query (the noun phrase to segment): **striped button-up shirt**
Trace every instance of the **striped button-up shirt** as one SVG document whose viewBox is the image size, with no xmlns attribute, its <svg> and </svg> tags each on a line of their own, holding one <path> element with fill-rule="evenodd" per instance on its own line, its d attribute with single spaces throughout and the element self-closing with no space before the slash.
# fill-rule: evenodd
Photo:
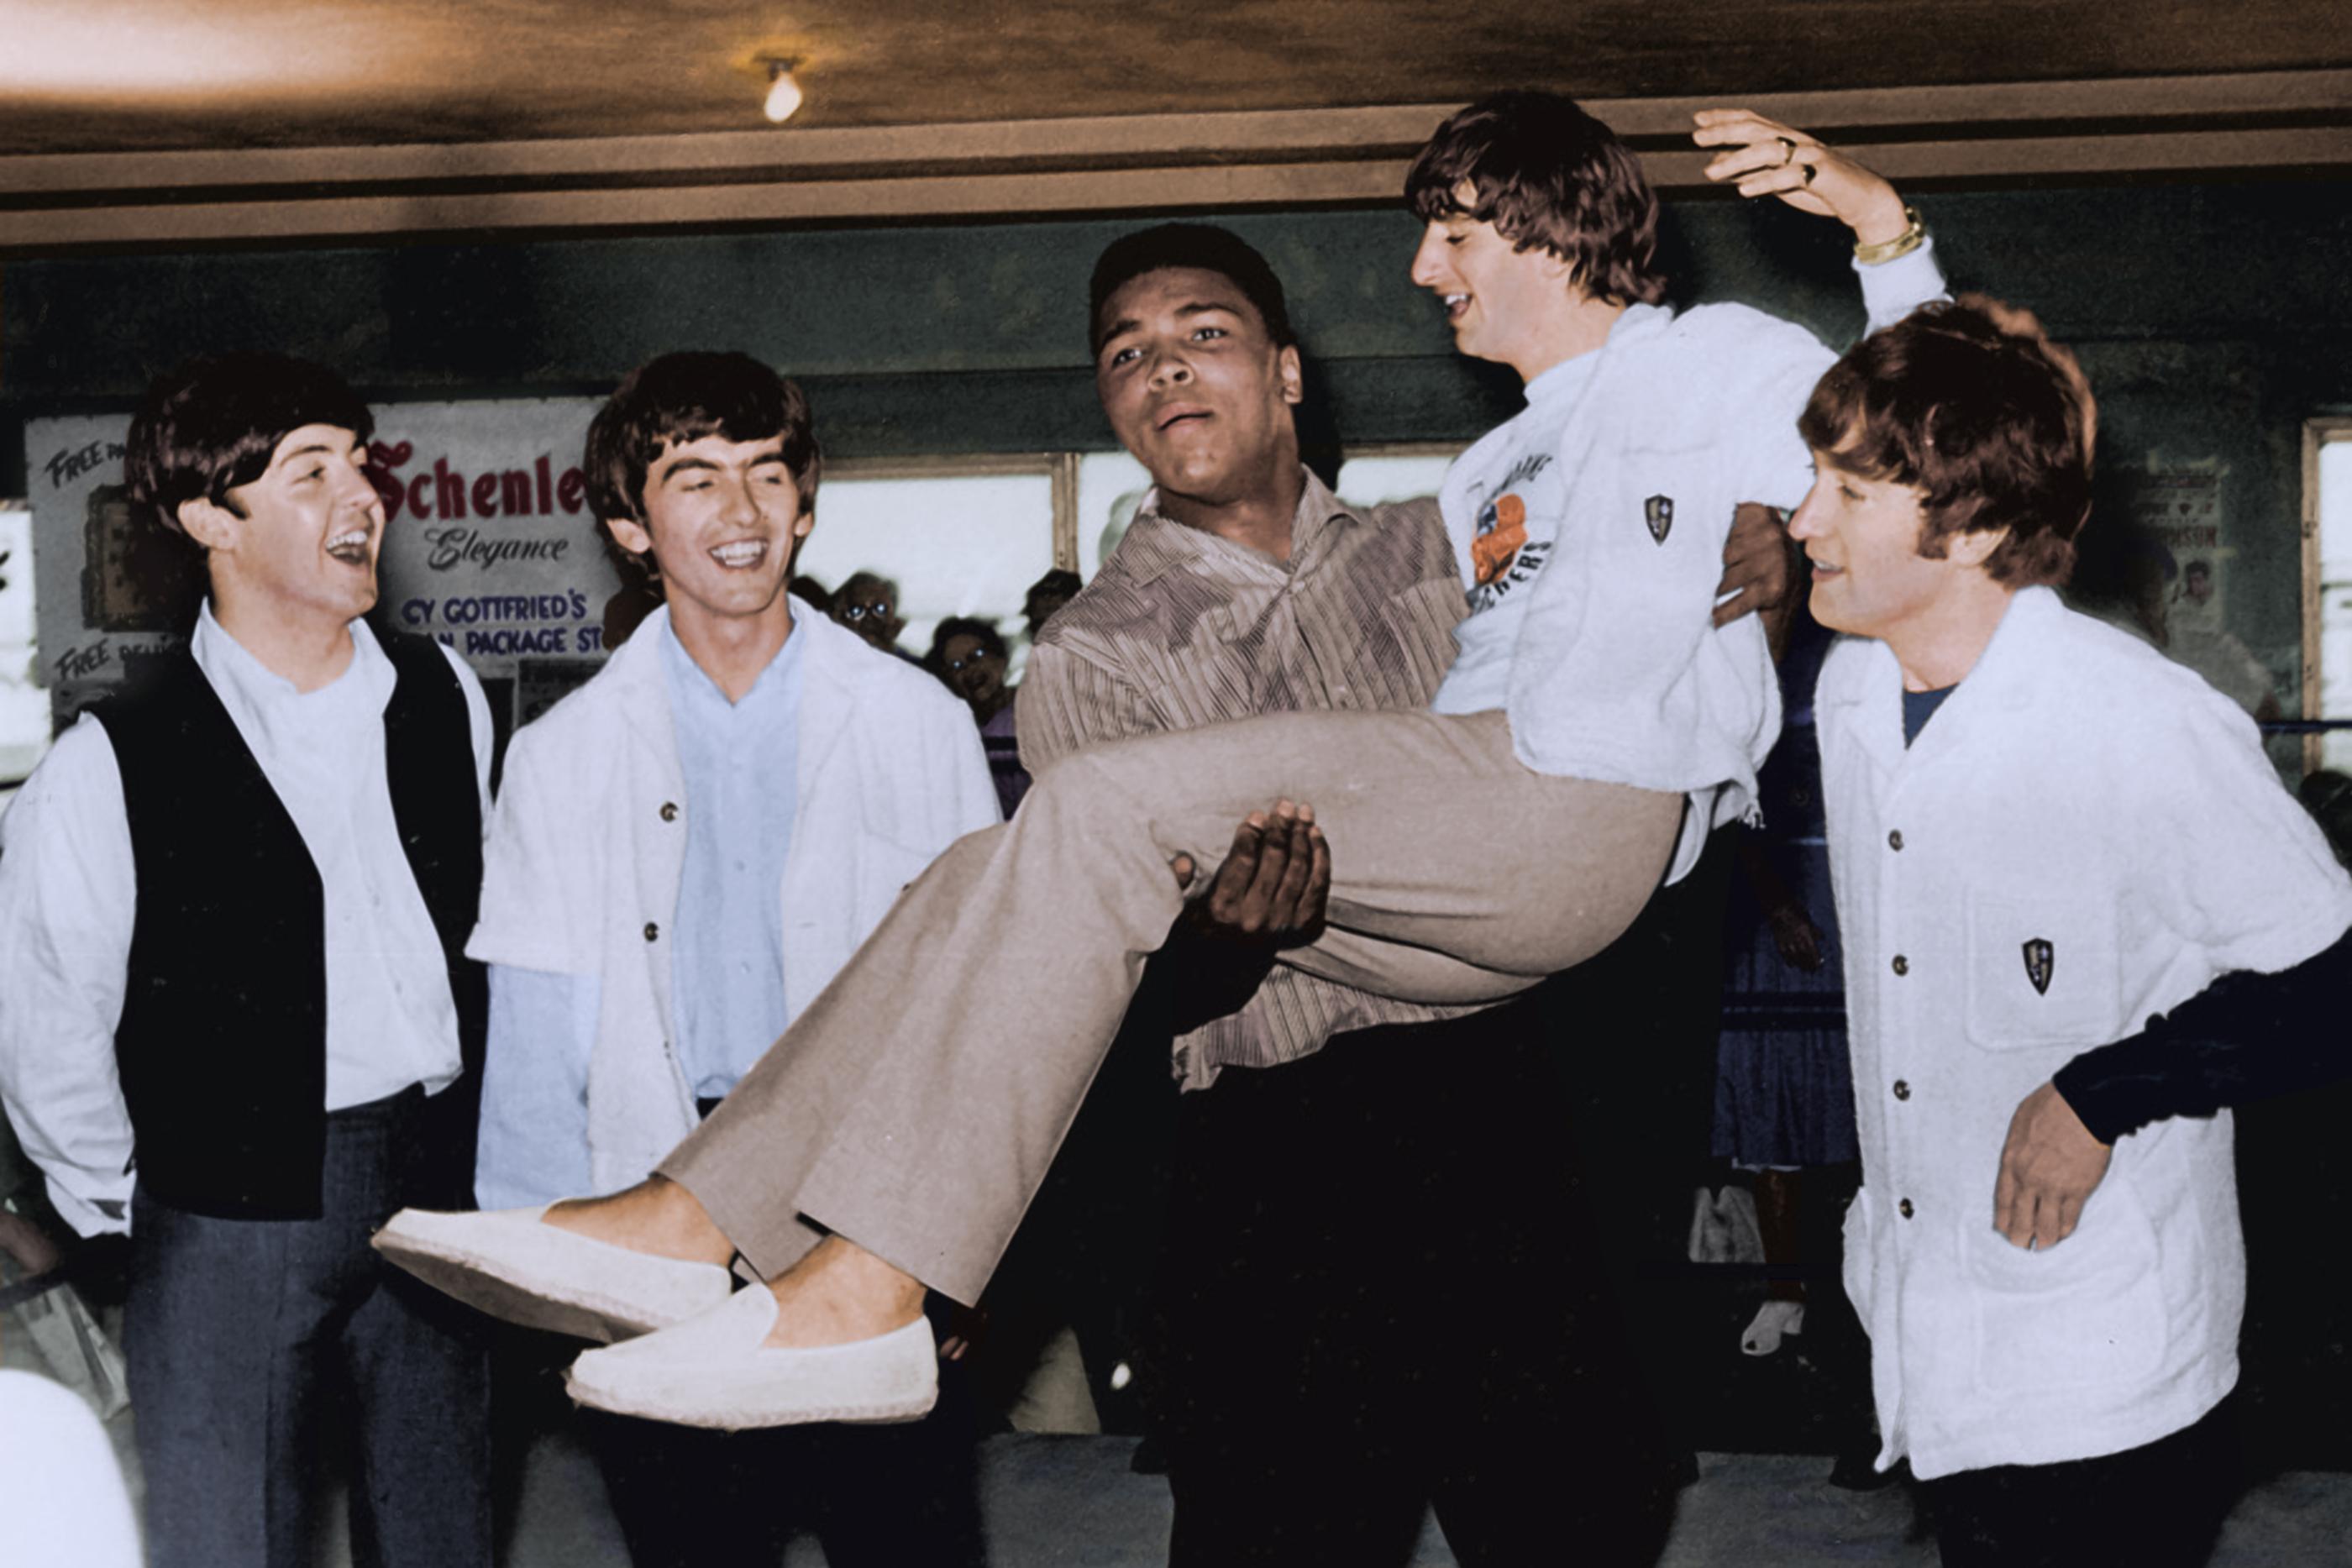
<svg viewBox="0 0 2352 1568">
<path fill-rule="evenodd" d="M 1454 630 L 1466 610 L 1459 573 L 1434 500 L 1350 507 L 1308 474 L 1293 526 L 1291 558 L 1286 563 L 1164 517 L 1154 491 L 1093 582 L 1043 628 L 1017 695 L 1022 758 L 1034 773 L 1074 750 L 1118 739 L 1286 711 L 1426 707 L 1455 653 Z M 1175 1070 L 1188 1087 L 1204 1087 L 1223 1066 L 1266 1067 L 1312 1054 L 1336 1033 L 1375 1025 L 1423 1021 L 1474 1009 L 1430 1008 L 1381 998 L 1278 966 L 1244 1008 L 1179 1040 Z"/>
</svg>

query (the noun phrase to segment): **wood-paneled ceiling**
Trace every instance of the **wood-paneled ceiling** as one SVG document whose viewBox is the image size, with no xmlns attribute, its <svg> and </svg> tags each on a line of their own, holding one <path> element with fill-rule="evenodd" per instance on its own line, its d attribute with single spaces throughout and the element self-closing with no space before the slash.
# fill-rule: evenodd
<svg viewBox="0 0 2352 1568">
<path fill-rule="evenodd" d="M 1853 135 L 1914 149 L 1976 143 L 1973 156 L 1927 155 L 1910 175 L 2352 167 L 2352 25 L 2340 0 L 1603 0 L 1440 5 L 1419 0 L 994 0 L 953 6 L 930 0 L 0 0 L 0 248 L 478 226 L 565 228 L 1100 207 L 1160 193 L 1165 205 L 1365 200 L 1444 109 L 1501 84 L 1546 84 L 1591 100 L 1664 157 L 1690 104 L 1753 99 Z M 782 129 L 760 120 L 764 57 L 798 58 L 807 106 Z"/>
</svg>

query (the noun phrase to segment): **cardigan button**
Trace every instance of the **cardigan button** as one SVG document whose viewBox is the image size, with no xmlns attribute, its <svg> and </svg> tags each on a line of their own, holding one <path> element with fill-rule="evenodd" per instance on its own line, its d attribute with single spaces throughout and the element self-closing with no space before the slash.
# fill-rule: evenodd
<svg viewBox="0 0 2352 1568">
<path fill-rule="evenodd" d="M 1910 970 L 1906 956 L 1898 954 L 1893 957 L 1891 965 L 1894 973 L 1898 977 L 1906 976 Z"/>
<path fill-rule="evenodd" d="M 660 819 L 665 822 L 676 821 L 678 814 L 678 806 L 673 802 L 664 802 L 659 809 Z"/>
<path fill-rule="evenodd" d="M 1912 1201 L 1906 1197 L 1900 1200 L 1897 1207 L 1899 1215 L 1906 1219 L 1913 1218 L 1915 1212 Z"/>
<path fill-rule="evenodd" d="M 644 936 L 646 942 L 651 943 L 657 940 L 659 934 L 659 928 L 656 923 L 648 921 L 644 927 Z"/>
<path fill-rule="evenodd" d="M 1891 850 L 1900 852 L 1904 847 L 1904 839 L 1899 830 L 1894 830 L 1889 832 L 1887 841 Z"/>
<path fill-rule="evenodd" d="M 1911 1096 L 1911 1089 L 1906 1081 L 1898 1079 L 1893 1083 L 1892 1090 L 1894 1097 L 1899 1101 L 1907 1101 Z"/>
</svg>

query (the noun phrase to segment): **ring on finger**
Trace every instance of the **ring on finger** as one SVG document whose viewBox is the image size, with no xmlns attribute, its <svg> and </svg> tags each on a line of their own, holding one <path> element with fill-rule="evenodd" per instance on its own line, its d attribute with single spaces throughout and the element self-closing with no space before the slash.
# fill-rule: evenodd
<svg viewBox="0 0 2352 1568">
<path fill-rule="evenodd" d="M 1809 187 L 1814 181 L 1818 171 L 1818 165 L 1810 162 L 1805 162 L 1800 165 L 1802 171 L 1801 181 L 1802 184 Z"/>
<path fill-rule="evenodd" d="M 1795 160 L 1798 144 L 1790 138 L 1784 136 L 1776 138 L 1784 150 L 1784 154 L 1779 167 L 1786 167 Z"/>
</svg>

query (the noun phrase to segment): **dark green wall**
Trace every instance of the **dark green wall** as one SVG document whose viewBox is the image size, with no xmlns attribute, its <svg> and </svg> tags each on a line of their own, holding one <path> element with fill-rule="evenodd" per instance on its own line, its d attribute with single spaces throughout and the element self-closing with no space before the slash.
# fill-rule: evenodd
<svg viewBox="0 0 2352 1568">
<path fill-rule="evenodd" d="M 126 407 L 155 371 L 195 352 L 263 343 L 332 362 L 372 397 L 409 399 L 601 392 L 649 354 L 687 345 L 741 347 L 803 376 L 832 451 L 839 455 L 1108 447 L 1087 363 L 1083 299 L 1091 258 L 1129 220 L 1082 221 L 32 259 L 0 271 L 0 494 L 25 494 L 21 423 L 49 413 Z M 2230 622 L 2273 664 L 2295 641 L 2300 422 L 2352 402 L 2352 183 L 2332 182 L 1932 194 L 1920 198 L 1957 287 L 1987 288 L 2038 310 L 2056 336 L 2078 347 L 2103 400 L 2103 463 L 2118 474 L 2155 451 L 2222 459 L 2233 568 Z M 1294 314 L 1336 425 L 1356 442 L 1468 437 L 1516 405 L 1510 379 L 1457 360 L 1433 306 L 1405 277 L 1416 228 L 1402 212 L 1341 210 L 1225 219 L 1266 253 L 1292 291 Z M 1860 308 L 1834 226 L 1780 209 L 1701 199 L 1673 206 L 1668 252 L 1695 295 L 1743 298 L 1804 320 L 1835 342 L 1859 329 Z"/>
</svg>

